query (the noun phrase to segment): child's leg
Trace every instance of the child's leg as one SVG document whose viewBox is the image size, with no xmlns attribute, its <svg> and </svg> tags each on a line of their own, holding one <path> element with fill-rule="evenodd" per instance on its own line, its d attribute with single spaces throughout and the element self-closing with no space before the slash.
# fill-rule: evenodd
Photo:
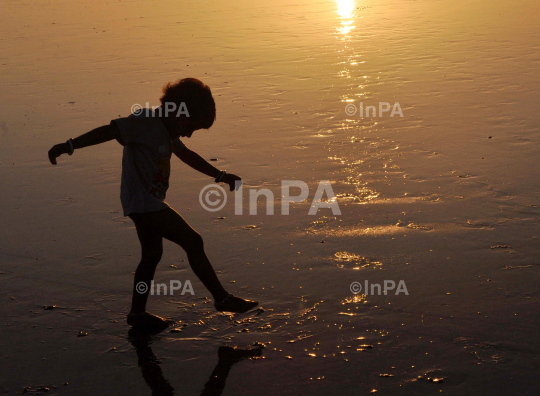
<svg viewBox="0 0 540 396">
<path fill-rule="evenodd" d="M 132 305 L 130 313 L 141 313 L 145 312 L 148 297 L 152 280 L 157 266 L 162 256 L 163 250 L 163 240 L 162 236 L 156 233 L 149 227 L 142 222 L 135 222 L 135 216 L 132 217 L 135 223 L 137 232 L 141 246 L 141 260 L 135 273 L 133 290 Z M 142 281 L 146 286 L 146 291 L 141 285 Z"/>
<path fill-rule="evenodd" d="M 153 276 L 155 268 L 161 257 L 162 248 L 161 241 L 158 237 L 163 237 L 179 245 L 186 251 L 190 265 L 196 275 L 210 292 L 215 300 L 215 306 L 218 311 L 239 312 L 246 312 L 259 304 L 255 301 L 245 300 L 231 295 L 223 288 L 212 266 L 205 253 L 202 237 L 173 209 L 169 208 L 163 210 L 131 216 L 136 223 L 137 231 L 141 230 L 139 238 L 143 247 L 143 258 L 145 254 L 145 245 L 149 258 L 141 260 L 141 266 L 140 277 L 136 273 L 135 285 L 141 280 L 150 282 Z M 144 309 L 148 293 L 143 294 L 143 297 L 135 296 L 138 291 L 134 290 L 134 306 L 137 310 Z"/>
<path fill-rule="evenodd" d="M 155 233 L 179 245 L 186 251 L 190 265 L 195 274 L 209 291 L 217 302 L 223 300 L 228 294 L 223 287 L 218 278 L 204 250 L 204 246 L 202 237 L 175 211 L 169 208 L 164 210 L 144 214 L 144 223 Z"/>
</svg>

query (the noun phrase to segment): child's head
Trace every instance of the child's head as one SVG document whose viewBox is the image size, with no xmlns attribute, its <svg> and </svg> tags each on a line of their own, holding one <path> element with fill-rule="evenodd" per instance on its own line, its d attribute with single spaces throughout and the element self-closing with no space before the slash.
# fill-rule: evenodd
<svg viewBox="0 0 540 396">
<path fill-rule="evenodd" d="M 189 123 L 194 129 L 207 129 L 211 127 L 216 117 L 216 110 L 215 103 L 210 88 L 201 81 L 195 78 L 186 78 L 166 84 L 163 88 L 163 95 L 160 99 L 164 110 L 172 108 L 177 109 L 168 116 L 180 114 L 179 117 L 182 124 Z M 185 111 L 178 112 L 179 109 L 184 110 L 187 108 L 189 114 L 189 118 L 185 116 Z M 183 102 L 187 106 L 181 108 Z"/>
</svg>

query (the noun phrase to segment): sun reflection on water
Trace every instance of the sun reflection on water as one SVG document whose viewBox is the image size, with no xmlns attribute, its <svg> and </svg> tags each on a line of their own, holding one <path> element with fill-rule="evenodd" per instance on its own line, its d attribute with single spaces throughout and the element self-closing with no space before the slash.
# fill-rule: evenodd
<svg viewBox="0 0 540 396">
<path fill-rule="evenodd" d="M 335 0 L 337 5 L 337 12 L 339 16 L 342 20 L 341 22 L 341 26 L 337 28 L 338 32 L 344 35 L 346 35 L 356 27 L 353 25 L 354 21 L 355 0 Z"/>
<path fill-rule="evenodd" d="M 335 0 L 337 4 L 337 8 L 338 8 L 337 12 L 340 17 L 344 19 L 352 18 L 355 7 L 355 0 Z"/>
</svg>

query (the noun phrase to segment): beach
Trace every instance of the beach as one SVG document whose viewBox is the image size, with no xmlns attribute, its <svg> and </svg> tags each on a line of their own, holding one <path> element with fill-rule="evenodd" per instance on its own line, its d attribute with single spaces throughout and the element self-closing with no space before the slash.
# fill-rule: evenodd
<svg viewBox="0 0 540 396">
<path fill-rule="evenodd" d="M 87 1 L 28 2 L 2 1 L 0 32 L 0 178 L 2 185 L 0 248 L 1 318 L 0 394 L 117 395 L 221 394 L 225 395 L 436 394 L 483 395 L 537 394 L 540 390 L 539 271 L 539 127 L 540 5 L 532 1 L 343 1 L 211 2 Z M 133 106 L 157 107 L 163 84 L 184 77 L 197 77 L 210 86 L 218 107 L 215 125 L 181 141 L 219 168 L 243 177 L 243 211 L 237 215 L 233 191 L 221 211 L 211 212 L 201 206 L 200 191 L 214 180 L 173 159 L 167 201 L 203 236 L 207 253 L 227 290 L 259 302 L 260 309 L 236 315 L 217 313 L 209 294 L 190 269 L 185 252 L 168 241 L 154 283 L 190 282 L 194 292 L 149 296 L 149 311 L 176 321 L 174 327 L 148 337 L 132 333 L 126 321 L 140 249 L 134 225 L 122 212 L 119 196 L 123 146 L 110 142 L 60 157 L 53 168 L 46 153 L 55 144 L 132 113 Z M 289 214 L 283 214 L 282 181 L 304 182 L 310 191 L 306 201 L 289 204 Z M 321 181 L 329 181 L 341 214 L 325 207 L 308 214 Z M 250 214 L 249 192 L 263 188 L 273 192 L 272 215 L 260 196 L 256 214 Z M 243 359 L 227 359 L 224 346 L 249 351 Z M 378 294 L 386 283 L 396 287 Z M 401 280 L 407 289 L 396 293 Z"/>
</svg>

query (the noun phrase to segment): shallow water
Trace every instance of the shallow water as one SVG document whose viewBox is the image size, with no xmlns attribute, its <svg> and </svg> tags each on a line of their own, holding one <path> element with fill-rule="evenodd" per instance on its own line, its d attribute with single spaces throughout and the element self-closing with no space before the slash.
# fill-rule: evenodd
<svg viewBox="0 0 540 396">
<path fill-rule="evenodd" d="M 222 394 L 366 394 L 372 392 L 391 394 L 537 394 L 539 387 L 540 338 L 538 330 L 539 133 L 539 5 L 532 1 L 336 1 L 197 3 L 131 1 L 29 2 L 11 0 L 0 3 L 0 81 L 3 88 L 0 109 L 0 175 L 3 189 L 0 264 L 3 328 L 0 390 L 7 395 L 45 386 L 58 394 L 141 394 L 199 394 L 217 366 L 219 346 L 265 344 L 261 358 L 239 362 L 230 368 Z M 125 320 L 139 248 L 132 222 L 122 216 L 119 198 L 121 148 L 116 142 L 82 150 L 50 167 L 45 154 L 51 145 L 130 113 L 133 103 L 157 105 L 161 84 L 185 76 L 197 76 L 211 86 L 219 109 L 217 122 L 209 131 L 197 132 L 187 145 L 245 180 L 244 197 L 250 188 L 269 188 L 278 197 L 281 180 L 300 179 L 309 184 L 311 201 L 319 180 L 331 180 L 342 214 L 335 217 L 328 208 L 308 217 L 310 202 L 292 205 L 289 217 L 280 215 L 280 201 L 275 200 L 275 216 L 264 215 L 265 203 L 259 202 L 257 215 L 234 215 L 233 197 L 220 213 L 205 212 L 198 202 L 199 190 L 211 181 L 176 163 L 167 201 L 204 236 L 207 251 L 226 286 L 234 293 L 259 300 L 266 311 L 231 317 L 214 313 L 207 293 L 189 269 L 184 252 L 168 243 L 155 282 L 190 279 L 196 296 L 152 296 L 149 309 L 180 321 L 181 332 L 164 332 L 146 341 L 129 335 Z M 404 280 L 410 295 L 352 295 L 350 283 L 367 281 L 371 284 Z M 377 106 L 379 102 L 400 103 L 404 116 L 363 117 L 345 114 L 346 104 Z"/>
</svg>

